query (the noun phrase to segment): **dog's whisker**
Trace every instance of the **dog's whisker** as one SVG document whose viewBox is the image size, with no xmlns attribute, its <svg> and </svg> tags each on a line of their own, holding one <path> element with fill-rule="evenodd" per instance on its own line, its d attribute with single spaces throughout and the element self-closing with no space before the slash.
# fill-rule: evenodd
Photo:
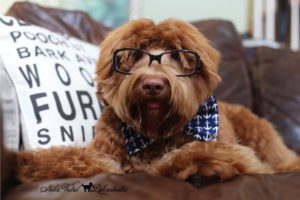
<svg viewBox="0 0 300 200">
<path fill-rule="evenodd" d="M 138 104 L 137 108 L 138 112 L 139 124 L 140 128 L 142 125 L 142 116 L 140 107 Z"/>
</svg>

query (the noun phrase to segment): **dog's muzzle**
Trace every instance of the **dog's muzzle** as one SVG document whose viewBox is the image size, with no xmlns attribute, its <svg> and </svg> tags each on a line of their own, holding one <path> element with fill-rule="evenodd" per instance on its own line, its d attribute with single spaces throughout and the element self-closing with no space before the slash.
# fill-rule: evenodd
<svg viewBox="0 0 300 200">
<path fill-rule="evenodd" d="M 165 83 L 163 79 L 157 76 L 148 76 L 144 78 L 142 82 L 142 88 L 146 94 L 152 96 L 156 96 L 160 94 L 165 88 Z"/>
</svg>

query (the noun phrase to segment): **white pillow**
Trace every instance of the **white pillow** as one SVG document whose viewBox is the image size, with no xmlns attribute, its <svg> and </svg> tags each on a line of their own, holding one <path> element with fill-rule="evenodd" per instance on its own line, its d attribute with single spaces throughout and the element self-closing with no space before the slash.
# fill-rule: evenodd
<svg viewBox="0 0 300 200">
<path fill-rule="evenodd" d="M 20 134 L 20 119 L 18 103 L 17 96 L 13 84 L 11 80 L 5 71 L 4 64 L 0 55 L 0 113 L 0 124 L 2 124 L 2 131 L 2 144 L 0 145 L 4 145 L 6 149 L 16 152 L 19 150 Z"/>
<path fill-rule="evenodd" d="M 96 95 L 96 85 L 93 79 L 96 61 L 99 55 L 99 47 L 93 45 L 74 38 L 55 33 L 43 28 L 27 24 L 24 22 L 11 17 L 4 16 L 0 16 L 0 56 L 4 64 L 5 71 L 7 72 L 13 83 L 17 93 L 21 113 L 22 125 L 22 138 L 25 149 L 42 148 L 47 148 L 51 146 L 77 144 L 81 146 L 85 146 L 92 140 L 94 133 L 94 126 L 101 113 L 101 107 Z"/>
</svg>

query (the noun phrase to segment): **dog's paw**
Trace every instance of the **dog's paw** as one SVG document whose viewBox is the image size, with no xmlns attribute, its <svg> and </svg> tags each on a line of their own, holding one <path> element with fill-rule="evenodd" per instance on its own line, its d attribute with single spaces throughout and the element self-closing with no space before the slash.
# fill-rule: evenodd
<svg viewBox="0 0 300 200">
<path fill-rule="evenodd" d="M 161 164 L 152 170 L 152 174 L 163 176 L 170 177 L 182 180 L 188 179 L 193 180 L 201 175 L 201 179 L 205 181 L 207 180 L 211 181 L 212 180 L 227 180 L 241 173 L 235 166 L 230 163 L 225 162 L 221 160 L 217 160 L 215 157 L 211 159 L 195 160 L 191 159 L 187 159 L 183 162 L 172 162 Z"/>
<path fill-rule="evenodd" d="M 184 169 L 179 173 L 177 174 L 180 176 L 176 177 L 182 179 L 187 179 L 196 180 L 200 178 L 204 184 L 205 182 L 208 183 L 214 181 L 221 181 L 228 180 L 234 177 L 239 174 L 240 174 L 240 172 L 235 166 L 230 163 L 225 162 L 221 160 L 213 159 L 207 159 L 209 160 L 205 160 L 195 163 L 194 166 L 194 170 L 188 170 L 188 168 Z"/>
<path fill-rule="evenodd" d="M 241 173 L 240 171 L 236 166 L 229 162 L 225 162 L 222 160 L 214 159 L 208 160 L 206 160 L 199 168 L 198 173 L 199 173 L 204 177 L 207 179 L 217 179 L 222 181 L 231 179 L 232 178 L 240 174 Z"/>
<path fill-rule="evenodd" d="M 235 144 L 211 143 L 206 143 L 194 142 L 188 144 L 165 155 L 158 161 L 154 167 L 154 174 L 170 177 L 183 180 L 187 179 L 190 176 L 199 173 L 203 177 L 210 179 L 212 177 L 217 177 L 220 181 L 228 180 L 240 174 L 267 173 L 272 173 L 273 171 L 270 166 L 260 161 L 256 156 L 254 151 L 247 147 Z"/>
<path fill-rule="evenodd" d="M 184 180 L 186 181 L 193 185 L 194 186 L 198 188 L 203 187 L 201 186 L 206 186 L 211 184 L 216 183 L 220 181 L 220 177 L 218 176 L 206 177 L 201 174 L 202 173 L 197 173 L 192 175 L 191 175 L 186 179 Z"/>
</svg>

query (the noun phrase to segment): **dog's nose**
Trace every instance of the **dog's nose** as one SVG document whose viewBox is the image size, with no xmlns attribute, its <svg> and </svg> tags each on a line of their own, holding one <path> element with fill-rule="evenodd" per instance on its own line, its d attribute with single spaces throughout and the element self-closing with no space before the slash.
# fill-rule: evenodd
<svg viewBox="0 0 300 200">
<path fill-rule="evenodd" d="M 155 76 L 149 76 L 145 78 L 142 83 L 142 87 L 146 94 L 155 96 L 156 95 L 160 94 L 163 89 L 164 89 L 165 85 L 164 80 L 162 78 Z"/>
</svg>

